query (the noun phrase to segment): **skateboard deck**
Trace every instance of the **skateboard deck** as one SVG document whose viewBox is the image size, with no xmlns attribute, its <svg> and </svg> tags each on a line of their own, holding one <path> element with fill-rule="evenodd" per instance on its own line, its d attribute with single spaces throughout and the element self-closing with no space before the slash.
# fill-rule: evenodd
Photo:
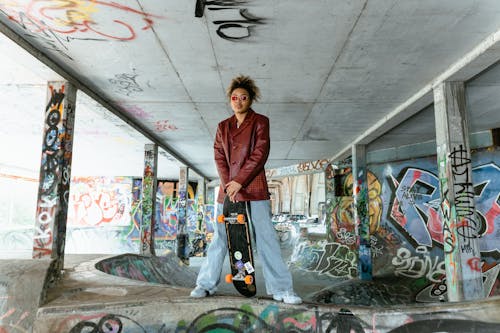
<svg viewBox="0 0 500 333">
<path fill-rule="evenodd" d="M 226 275 L 225 279 L 227 283 L 232 283 L 239 293 L 247 297 L 253 297 L 256 293 L 256 288 L 254 264 L 249 225 L 249 218 L 247 210 L 247 205 L 249 211 L 249 203 L 244 201 L 232 203 L 227 196 L 224 201 L 222 214 L 218 216 L 218 223 L 225 223 L 226 233 L 229 252 L 229 258 L 231 269 L 231 274 Z"/>
</svg>

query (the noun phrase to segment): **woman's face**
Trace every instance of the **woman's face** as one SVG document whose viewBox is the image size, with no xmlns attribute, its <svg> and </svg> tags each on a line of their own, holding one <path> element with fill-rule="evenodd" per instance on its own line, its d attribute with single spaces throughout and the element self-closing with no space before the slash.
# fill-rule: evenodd
<svg viewBox="0 0 500 333">
<path fill-rule="evenodd" d="M 241 114 L 246 113 L 249 109 L 252 103 L 250 96 L 247 90 L 242 88 L 236 88 L 236 89 L 232 91 L 230 99 L 231 107 L 235 114 L 239 113 Z"/>
</svg>

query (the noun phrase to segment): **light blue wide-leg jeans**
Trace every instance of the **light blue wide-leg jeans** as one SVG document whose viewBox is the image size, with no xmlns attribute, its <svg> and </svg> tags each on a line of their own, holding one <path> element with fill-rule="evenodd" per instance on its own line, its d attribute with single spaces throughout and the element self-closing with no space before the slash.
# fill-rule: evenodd
<svg viewBox="0 0 500 333">
<path fill-rule="evenodd" d="M 251 221 L 253 229 L 255 233 L 255 239 L 258 257 L 262 266 L 266 289 L 267 294 L 271 295 L 287 291 L 293 291 L 293 284 L 291 275 L 282 257 L 278 239 L 271 220 L 271 208 L 269 199 L 260 201 L 251 201 Z M 196 285 L 212 293 L 215 292 L 221 279 L 221 274 L 225 258 L 228 252 L 226 233 L 224 224 L 217 223 L 214 227 L 214 236 L 210 245 L 207 251 L 207 256 L 205 260 L 202 264 L 198 275 Z M 222 204 L 218 204 L 215 217 L 222 211 Z"/>
</svg>

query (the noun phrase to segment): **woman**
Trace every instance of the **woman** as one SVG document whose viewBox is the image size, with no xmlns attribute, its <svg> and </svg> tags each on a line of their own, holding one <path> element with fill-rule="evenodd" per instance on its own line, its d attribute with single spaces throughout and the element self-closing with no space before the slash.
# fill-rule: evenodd
<svg viewBox="0 0 500 333">
<path fill-rule="evenodd" d="M 249 201 L 250 206 L 252 227 L 255 232 L 257 251 L 262 264 L 267 294 L 272 295 L 274 300 L 292 304 L 302 304 L 301 298 L 294 293 L 291 275 L 281 256 L 279 244 L 271 219 L 271 210 L 270 199 L 264 167 L 268 157 L 270 148 L 269 125 L 269 119 L 264 116 L 253 111 L 251 107 L 253 102 L 259 99 L 260 93 L 258 88 L 249 76 L 238 76 L 232 80 L 227 90 L 227 96 L 234 114 L 218 124 L 214 145 L 214 156 L 221 183 L 217 201 L 218 205 L 217 211 L 222 212 L 222 204 L 226 195 L 233 201 Z M 191 297 L 205 297 L 214 294 L 220 281 L 223 262 L 227 253 L 227 241 L 224 225 L 218 223 L 214 229 L 214 238 L 208 250 L 206 259 L 201 266 L 197 281 L 197 286 L 191 293 Z"/>
</svg>

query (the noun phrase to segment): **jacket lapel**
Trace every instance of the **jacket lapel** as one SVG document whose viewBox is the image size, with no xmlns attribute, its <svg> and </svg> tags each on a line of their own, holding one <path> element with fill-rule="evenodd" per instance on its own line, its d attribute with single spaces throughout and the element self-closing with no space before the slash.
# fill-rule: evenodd
<svg viewBox="0 0 500 333">
<path fill-rule="evenodd" d="M 230 130 L 232 138 L 236 137 L 236 136 L 245 131 L 245 129 L 253 123 L 253 119 L 255 115 L 255 113 L 251 108 L 248 112 L 248 113 L 243 122 L 239 128 L 236 125 L 236 121 L 237 121 L 235 116 L 231 117 L 234 118 L 231 123 L 230 126 L 234 126 L 235 127 L 230 129 L 232 130 Z"/>
</svg>

